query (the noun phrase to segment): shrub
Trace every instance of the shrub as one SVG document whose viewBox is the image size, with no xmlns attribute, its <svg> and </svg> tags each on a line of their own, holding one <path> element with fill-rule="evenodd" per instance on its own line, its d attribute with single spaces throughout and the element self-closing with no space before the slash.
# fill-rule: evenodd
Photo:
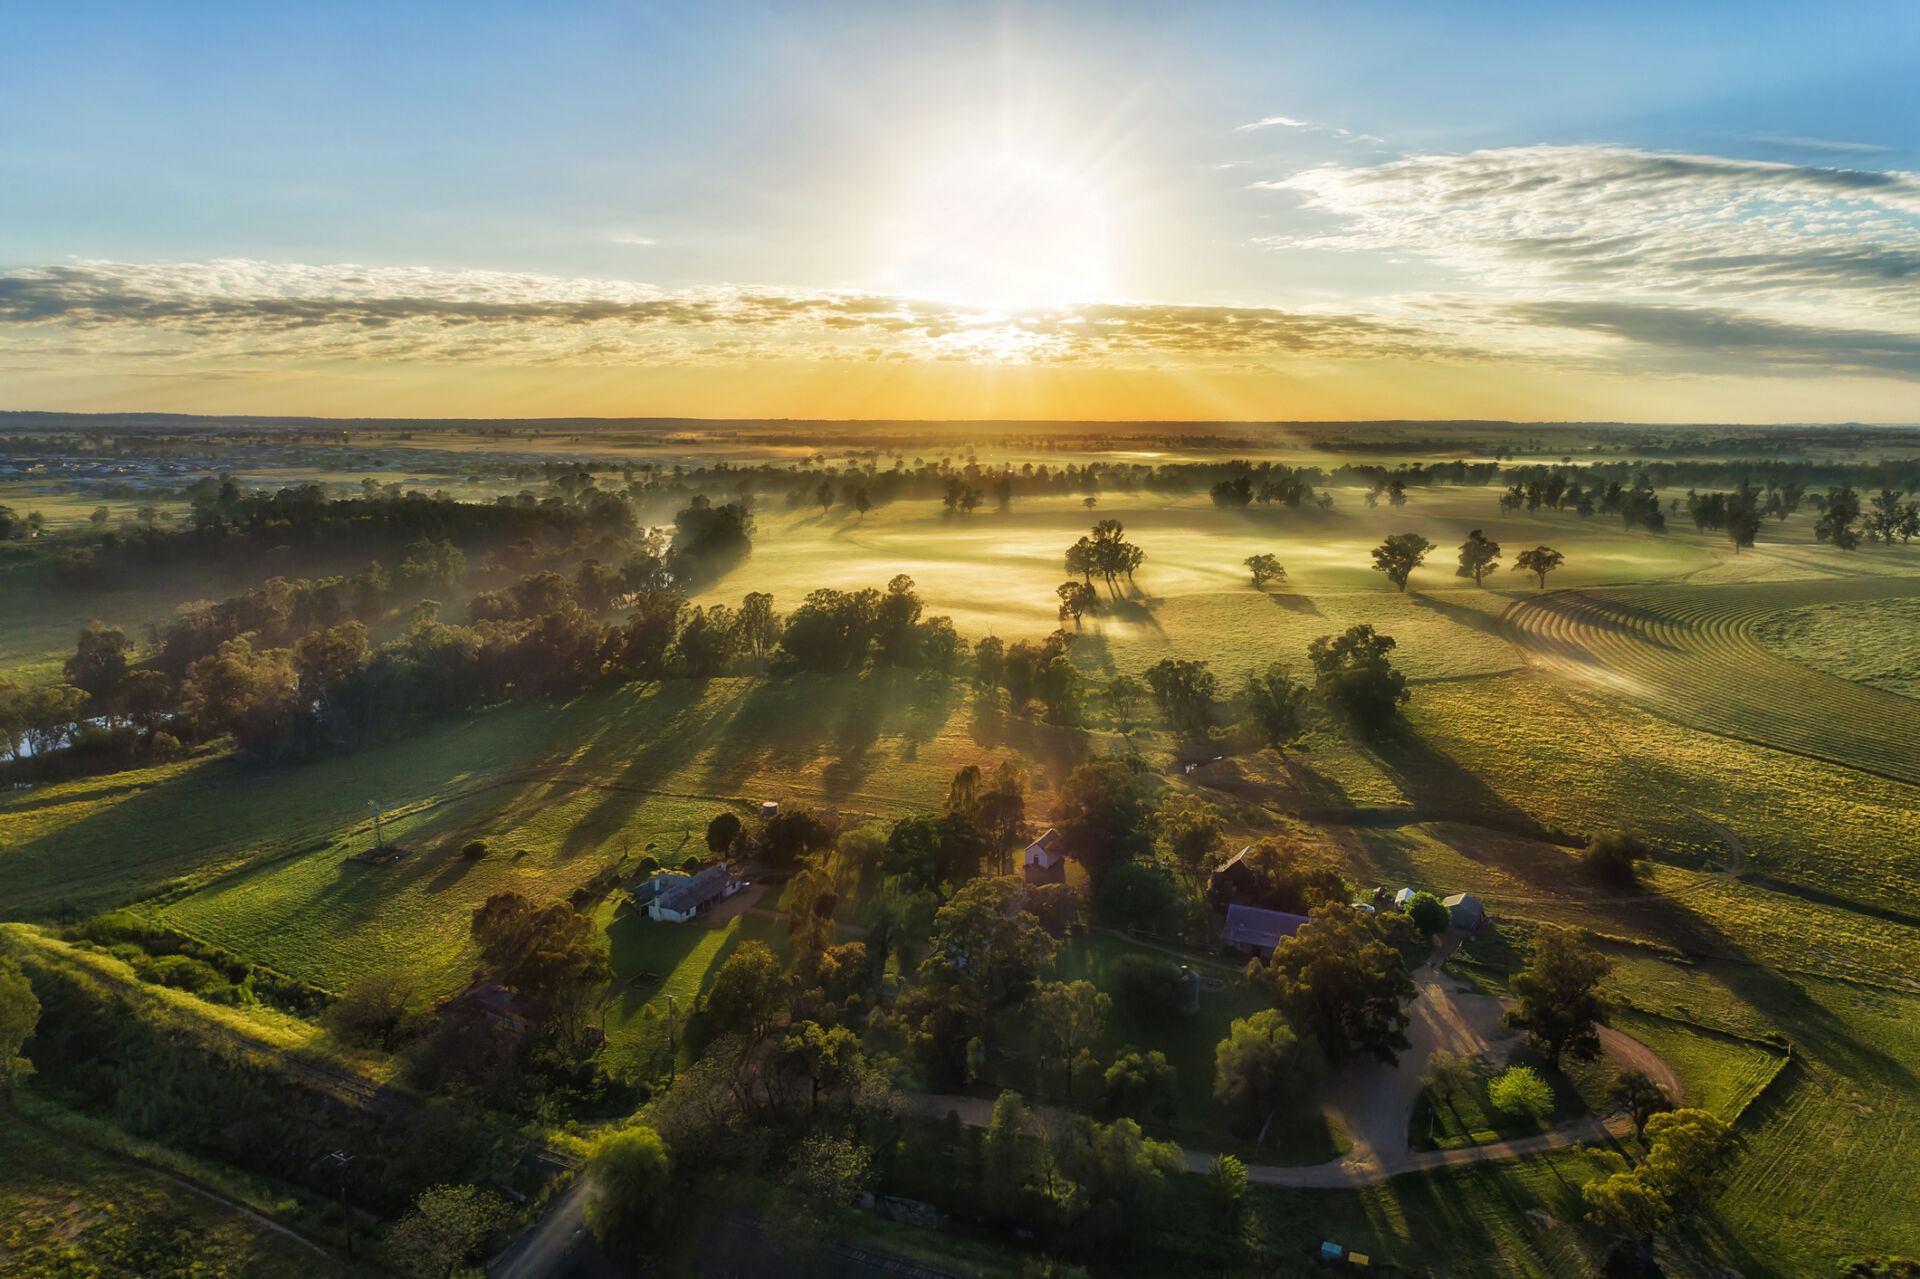
<svg viewBox="0 0 1920 1279">
<path fill-rule="evenodd" d="M 1122 1054 L 1104 1073 L 1102 1090 L 1105 1107 L 1110 1115 L 1146 1119 L 1172 1120 L 1178 1111 L 1178 1087 L 1177 1072 L 1160 1051 L 1153 1051 L 1143 1054 L 1135 1051 Z"/>
<path fill-rule="evenodd" d="M 1627 887 L 1638 883 L 1639 863 L 1651 859 L 1651 850 L 1635 836 L 1621 832 L 1612 832 L 1592 836 L 1582 857 L 1583 867 L 1597 881 L 1617 887 Z"/>
<path fill-rule="evenodd" d="M 1447 908 L 1437 896 L 1428 892 L 1418 892 L 1410 899 L 1406 911 L 1407 917 L 1421 934 L 1426 937 L 1439 936 L 1451 928 L 1451 915 Z"/>
<path fill-rule="evenodd" d="M 199 994 L 229 987 L 230 983 L 224 973 L 210 964 L 190 956 L 175 954 L 151 959 L 136 967 L 143 980 Z"/>
<path fill-rule="evenodd" d="M 1513 1066 L 1494 1079 L 1488 1089 L 1489 1100 L 1497 1110 L 1516 1117 L 1529 1116 L 1537 1121 L 1545 1119 L 1553 1111 L 1553 1096 L 1550 1087 L 1533 1069 L 1525 1066 Z"/>
<path fill-rule="evenodd" d="M 463 857 L 470 861 L 477 861 L 485 857 L 490 850 L 487 842 L 483 839 L 474 839 L 467 842 L 461 849 Z"/>
</svg>

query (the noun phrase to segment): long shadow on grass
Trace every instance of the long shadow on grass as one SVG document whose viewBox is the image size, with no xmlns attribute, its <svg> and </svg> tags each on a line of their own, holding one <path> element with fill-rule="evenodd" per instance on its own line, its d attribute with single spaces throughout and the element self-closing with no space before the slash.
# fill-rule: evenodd
<svg viewBox="0 0 1920 1279">
<path fill-rule="evenodd" d="M 1530 837 L 1542 837 L 1546 832 L 1533 817 L 1498 794 L 1476 774 L 1421 734 L 1404 727 L 1371 742 L 1374 758 L 1394 778 L 1403 794 L 1418 812 L 1431 820 L 1454 821 L 1485 826 Z"/>
<path fill-rule="evenodd" d="M 1435 612 L 1451 621 L 1469 629 L 1476 630 L 1496 638 L 1504 638 L 1499 615 L 1451 602 L 1435 597 L 1416 592 L 1407 596 L 1408 602 Z"/>
<path fill-rule="evenodd" d="M 1737 998 L 1767 1015 L 1801 1051 L 1847 1077 L 1875 1076 L 1902 1090 L 1920 1089 L 1920 1080 L 1905 1063 L 1861 1039 L 1847 1022 L 1818 1002 L 1794 976 L 1773 970 L 1748 955 L 1745 949 L 1703 916 L 1689 909 L 1684 898 L 1652 897 L 1618 903 L 1612 909 L 1693 957 L 1727 961 L 1713 964 L 1709 971 Z"/>
</svg>

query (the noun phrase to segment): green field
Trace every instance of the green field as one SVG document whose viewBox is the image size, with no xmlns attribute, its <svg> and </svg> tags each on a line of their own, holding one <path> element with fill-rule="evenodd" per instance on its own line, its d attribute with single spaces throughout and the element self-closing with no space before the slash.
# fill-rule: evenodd
<svg viewBox="0 0 1920 1279">
<path fill-rule="evenodd" d="M 1843 605 L 1829 604 L 1792 608 L 1763 618 L 1753 626 L 1754 639 L 1778 655 L 1842 679 L 1855 681 L 1910 698 L 1920 698 L 1920 600 L 1893 597 Z"/>
</svg>

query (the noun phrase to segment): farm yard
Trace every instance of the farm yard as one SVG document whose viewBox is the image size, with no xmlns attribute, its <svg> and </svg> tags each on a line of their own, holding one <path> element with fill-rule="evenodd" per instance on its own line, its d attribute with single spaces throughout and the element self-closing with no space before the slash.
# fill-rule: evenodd
<svg viewBox="0 0 1920 1279">
<path fill-rule="evenodd" d="M 1502 996 L 1548 926 L 1572 927 L 1609 958 L 1613 1025 L 1672 1070 L 1683 1102 L 1735 1124 L 1745 1150 L 1691 1251 L 1662 1252 L 1669 1274 L 1803 1275 L 1867 1250 L 1920 1251 L 1920 1206 L 1899 1139 L 1919 1117 L 1920 735 L 1913 732 L 1911 614 L 1920 590 L 1920 547 L 1822 545 L 1806 510 L 1766 523 L 1749 549 L 1673 522 L 1662 536 L 1569 512 L 1501 510 L 1497 486 L 1432 484 L 1375 507 L 1359 486 L 1333 487 L 1333 507 L 1226 509 L 1200 492 L 1108 489 L 959 515 L 936 499 L 902 498 L 863 512 L 764 502 L 749 553 L 690 592 L 685 608 L 734 610 L 754 591 L 791 615 L 811 592 L 877 590 L 904 575 L 925 617 L 947 617 L 970 646 L 1071 633 L 1072 715 L 1040 715 L 972 675 L 878 661 L 845 669 L 785 670 L 762 658 L 708 673 L 614 679 L 433 718 L 339 749 L 266 763 L 213 736 L 138 766 L 28 779 L 0 793 L 0 915 L 62 934 L 112 911 L 326 1002 L 404 969 L 428 1004 L 456 995 L 488 971 L 475 914 L 501 893 L 574 904 L 606 951 L 608 982 L 592 1016 L 598 1082 L 521 1119 L 574 1134 L 604 1122 L 606 1097 L 648 1097 L 699 1066 L 721 971 L 762 946 L 788 971 L 804 960 L 787 884 L 807 858 L 684 925 L 653 921 L 626 898 L 650 873 L 713 857 L 709 825 L 727 815 L 758 839 L 767 800 L 874 839 L 827 846 L 829 943 L 906 935 L 874 980 L 881 1006 L 910 992 L 933 914 L 962 885 L 934 877 L 920 902 L 847 848 L 887 860 L 896 823 L 941 811 L 960 770 L 1024 769 L 1027 840 L 1068 804 L 1076 768 L 1124 756 L 1162 801 L 1188 798 L 1218 813 L 1221 852 L 1271 839 L 1310 852 L 1359 894 L 1407 886 L 1478 896 L 1498 922 L 1443 970 L 1462 989 Z M 1285 1112 L 1258 1141 L 1215 1096 L 1217 1046 L 1274 999 L 1209 940 L 1199 880 L 1174 879 L 1185 922 L 1109 922 L 1077 860 L 1066 879 L 1083 903 L 1047 974 L 1115 1001 L 1090 1057 L 1159 1052 L 1172 1070 L 1172 1101 L 1140 1122 L 1146 1137 L 1285 1170 L 1337 1164 L 1354 1138 L 1330 1107 Z M 1435 1231 L 1471 1239 L 1495 1274 L 1576 1275 L 1593 1259 L 1578 1186 L 1640 1148 L 1623 1140 L 1423 1171 L 1339 1192 L 1265 1187 L 1251 1197 L 1244 1228 L 1263 1257 L 1324 1231 L 1412 1271 Z M 1284 749 L 1263 748 L 1233 722 L 1183 734 L 1148 695 L 1124 711 L 1104 691 L 1177 662 L 1206 662 L 1224 706 L 1275 661 L 1311 683 L 1310 644 L 1363 623 L 1388 636 L 1411 695 L 1391 733 L 1360 734 L 1312 695 Z M 0 661 L 20 681 L 56 679 L 78 629 L 95 616 L 134 635 L 181 603 L 258 584 L 278 563 L 242 580 L 169 564 L 128 597 L 90 588 L 0 624 Z M 1608 1112 L 1612 1056 L 1555 1077 L 1552 1111 L 1538 1122 L 1495 1113 L 1484 1090 L 1404 1115 L 1408 1139 L 1448 1151 L 1580 1125 Z M 990 1019 L 956 1093 L 987 1109 L 1002 1089 L 1099 1119 L 1100 1103 L 1030 1045 L 1031 1014 L 1019 1003 Z M 1073 621 L 1059 612 L 1063 552 L 1096 520 L 1112 518 L 1146 554 L 1138 572 Z M 1127 959 L 1192 965 L 1203 977 L 1198 1012 L 1168 1021 L 1127 1004 Z M 1453 548 L 1476 529 L 1517 550 L 1550 544 L 1565 556 L 1544 587 L 1505 564 L 1482 586 L 1453 572 Z M 1588 837 L 1616 829 L 1644 838 L 1652 853 L 1628 886 L 1596 882 L 1582 866 Z M 1439 545 L 1399 591 L 1368 564 L 1375 543 L 1409 531 Z M 46 589 L 38 563 L 5 565 L 7 589 Z M 1285 576 L 1256 590 L 1245 561 L 1268 553 Z M 892 1049 L 889 1079 L 922 1088 L 906 1049 Z M 440 607 L 451 619 L 482 593 L 468 581 Z M 291 556 L 287 574 L 358 569 Z M 394 1087 L 411 1087 L 391 1060 L 367 1068 Z M 374 628 L 408 634 L 398 610 Z"/>
</svg>

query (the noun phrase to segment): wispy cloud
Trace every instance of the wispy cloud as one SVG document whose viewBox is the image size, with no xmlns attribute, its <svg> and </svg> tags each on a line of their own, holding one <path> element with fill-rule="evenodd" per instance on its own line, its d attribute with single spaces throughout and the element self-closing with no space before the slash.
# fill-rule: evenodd
<svg viewBox="0 0 1920 1279">
<path fill-rule="evenodd" d="M 0 274 L 0 335 L 11 344 L 77 334 L 100 356 L 175 359 L 196 356 L 597 365 L 628 363 L 718 364 L 761 359 L 963 361 L 986 363 L 1124 363 L 1150 358 L 1194 362 L 1310 354 L 1331 358 L 1479 358 L 1456 321 L 1304 309 L 1109 302 L 1007 314 L 890 294 L 745 287 L 667 292 L 641 284 L 490 272 L 273 264 L 249 261 L 136 265 L 92 260 Z"/>
<path fill-rule="evenodd" d="M 626 246 L 643 247 L 655 247 L 659 242 L 654 238 L 632 234 L 614 234 L 610 238 L 612 243 Z"/>
<path fill-rule="evenodd" d="M 1308 122 L 1284 115 L 1274 115 L 1236 126 L 1234 132 L 1251 132 L 1274 127 L 1282 127 L 1296 129 L 1307 129 L 1313 127 Z"/>
<path fill-rule="evenodd" d="M 1621 148 L 1544 146 L 1412 157 L 1372 167 L 1326 165 L 1256 186 L 1299 194 L 1308 208 L 1333 216 L 1340 225 L 1326 234 L 1270 238 L 1275 247 L 1414 253 L 1462 268 L 1487 287 L 1538 291 L 1546 287 L 1585 294 L 1770 295 L 1780 305 L 1844 308 L 1920 324 L 1920 178 L 1907 173 L 1650 153 Z"/>
<path fill-rule="evenodd" d="M 1756 141 L 1787 149 L 1818 154 L 1847 155 L 1871 155 L 1889 153 L 1893 148 L 1878 144 L 1853 141 L 1831 140 L 1800 136 L 1762 135 L 1755 138 Z"/>
</svg>

